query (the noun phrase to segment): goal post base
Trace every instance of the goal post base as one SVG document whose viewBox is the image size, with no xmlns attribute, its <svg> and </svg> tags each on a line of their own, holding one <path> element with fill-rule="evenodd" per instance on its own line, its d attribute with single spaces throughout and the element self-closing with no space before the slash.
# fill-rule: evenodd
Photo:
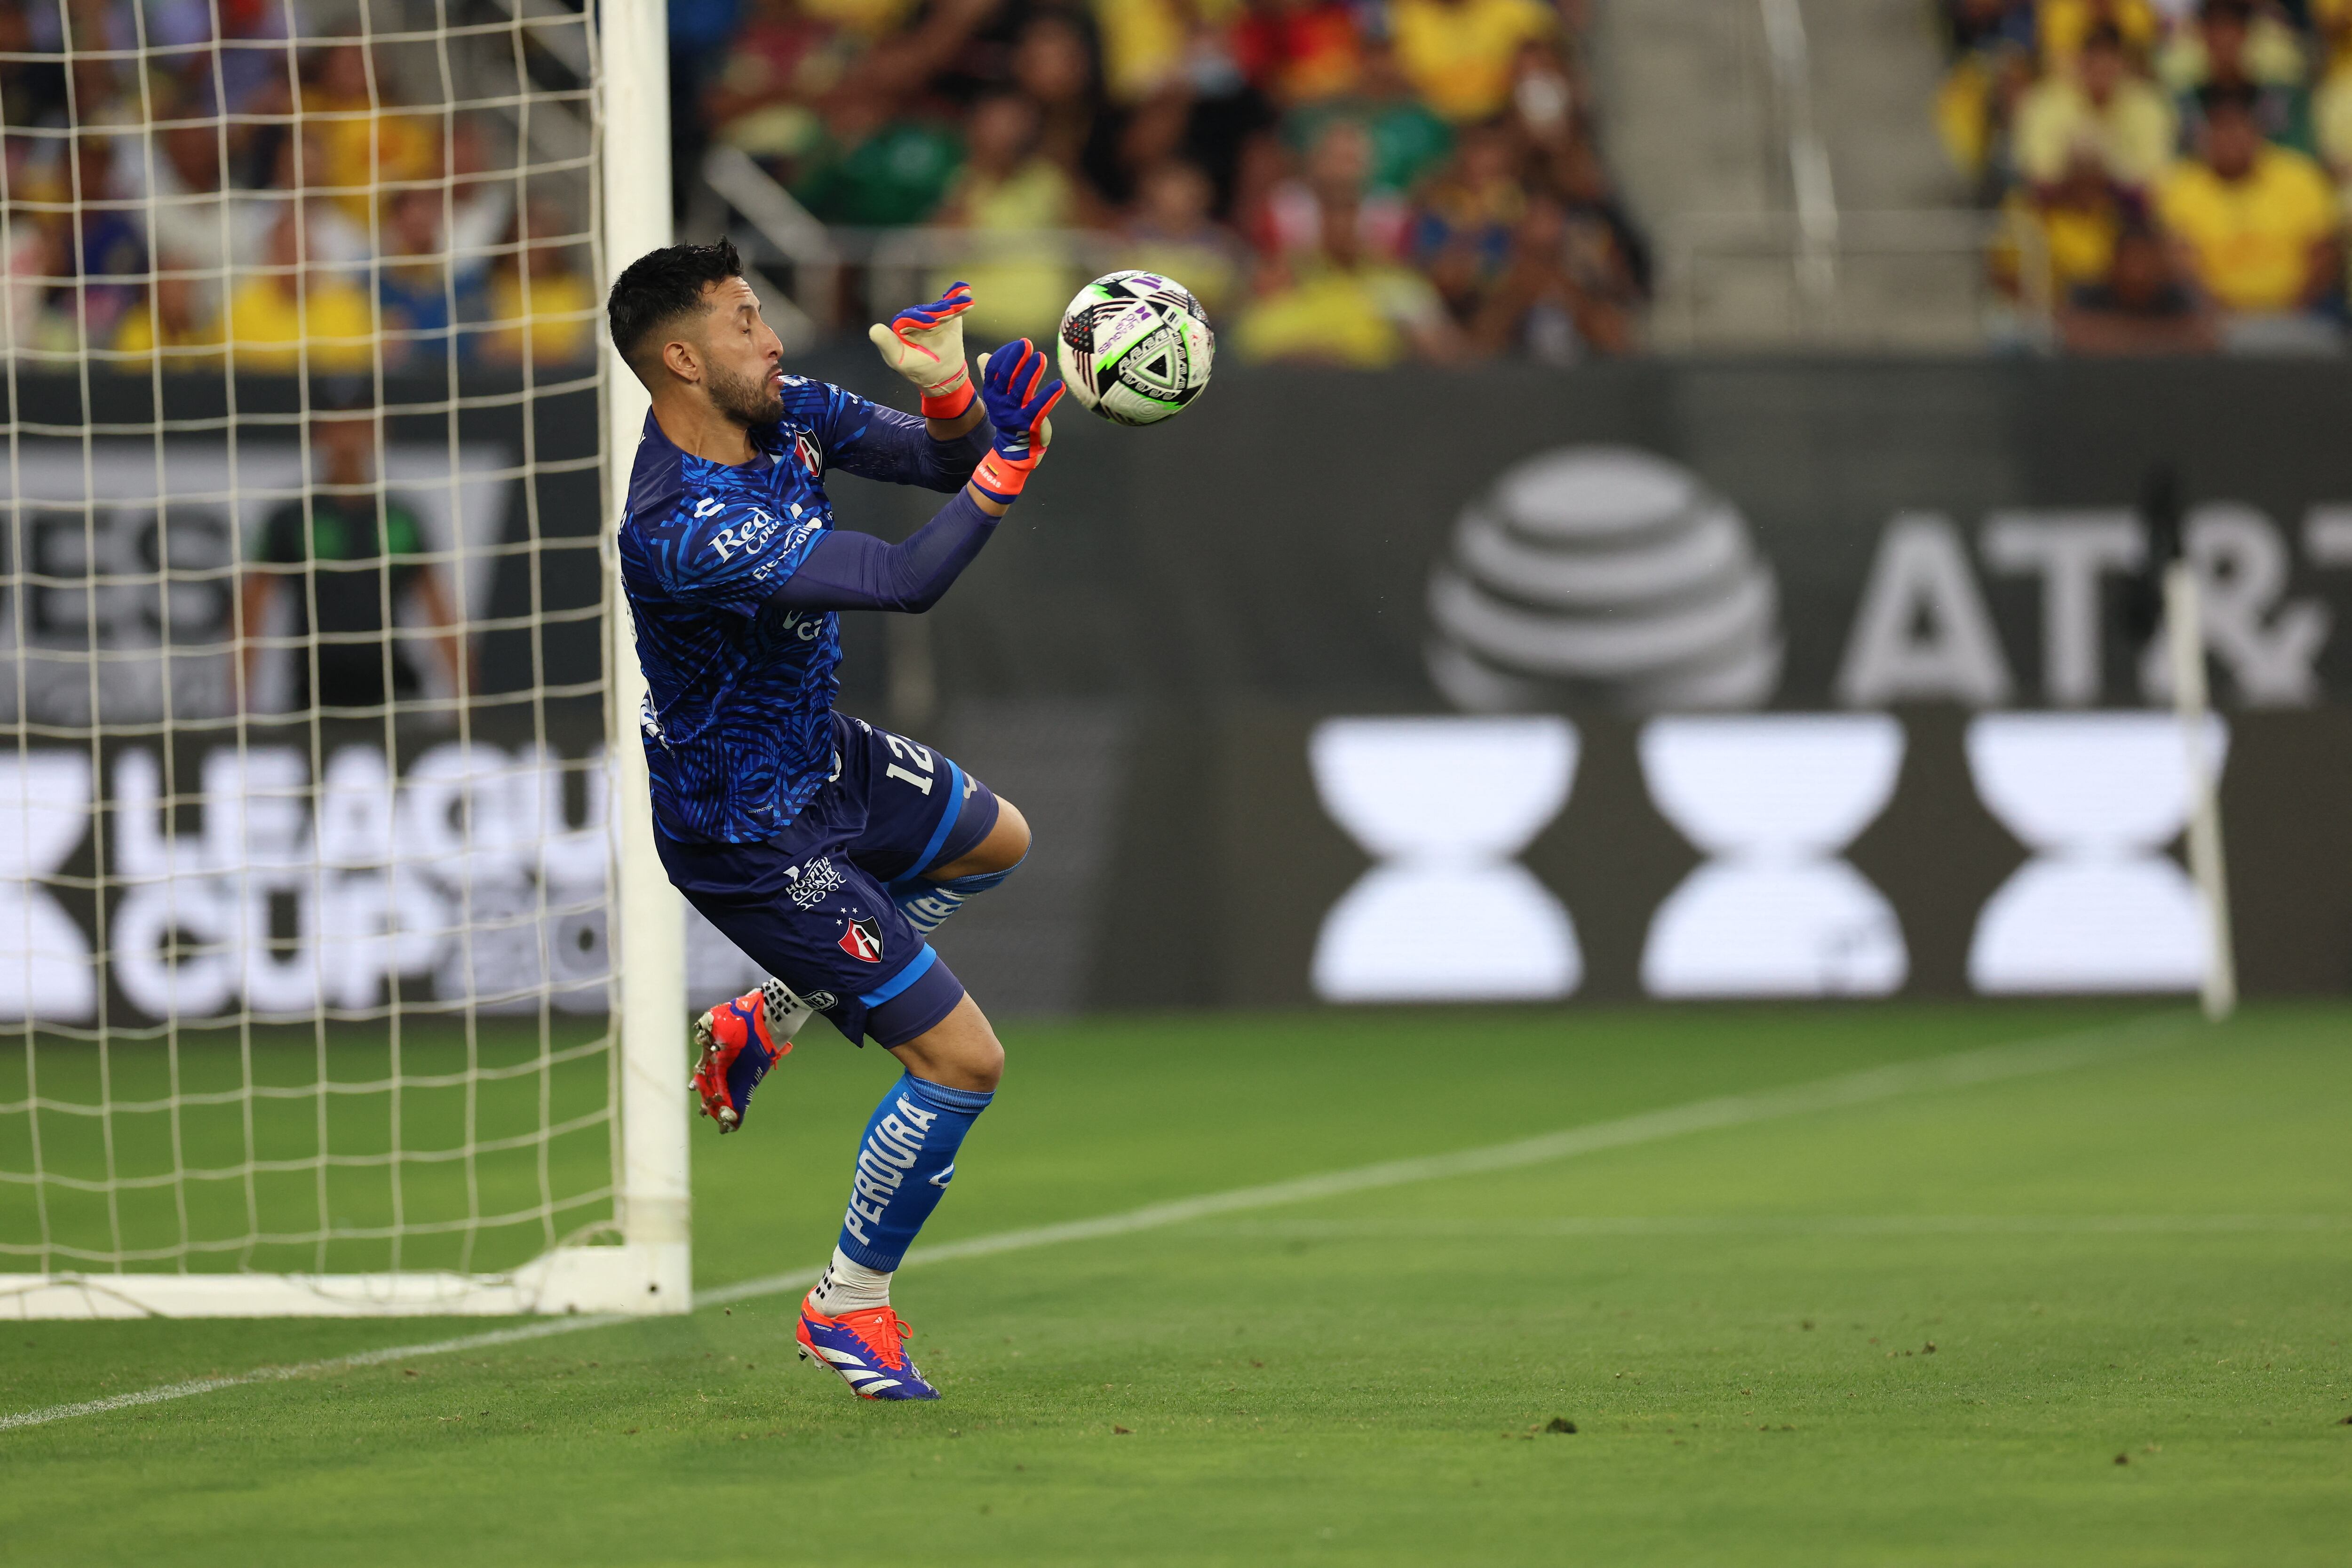
<svg viewBox="0 0 2352 1568">
<path fill-rule="evenodd" d="M 690 1251 L 684 1242 L 560 1248 L 509 1274 L 493 1276 L 418 1271 L 369 1274 L 0 1274 L 0 1320 L 178 1318 L 509 1316 L 584 1314 L 669 1315 L 691 1310 Z"/>
</svg>

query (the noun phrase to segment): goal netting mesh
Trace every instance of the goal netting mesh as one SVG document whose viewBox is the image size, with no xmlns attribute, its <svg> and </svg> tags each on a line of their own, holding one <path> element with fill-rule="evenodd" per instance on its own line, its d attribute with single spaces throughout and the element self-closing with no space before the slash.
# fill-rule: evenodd
<svg viewBox="0 0 2352 1568">
<path fill-rule="evenodd" d="M 599 37 L 575 0 L 24 0 L 0 8 L 0 336 L 7 471 L 0 528 L 0 1314 L 48 1275 L 492 1276 L 615 1233 L 623 1068 L 613 954 L 615 862 L 603 552 Z"/>
</svg>

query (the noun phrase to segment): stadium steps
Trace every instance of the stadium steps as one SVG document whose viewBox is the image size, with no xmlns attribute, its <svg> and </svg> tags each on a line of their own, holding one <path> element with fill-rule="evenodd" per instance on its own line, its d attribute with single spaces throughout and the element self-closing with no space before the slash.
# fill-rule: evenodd
<svg viewBox="0 0 2352 1568">
<path fill-rule="evenodd" d="M 1653 332 L 1659 348 L 1698 352 L 1732 348 L 1968 350 L 1983 343 L 1979 216 L 1939 153 L 1929 115 L 1941 62 L 1927 0 L 1603 0 L 1597 16 L 1595 64 L 1606 144 L 1632 205 L 1656 236 L 1662 269 Z M 1790 155 L 1792 134 L 1807 119 L 1828 165 L 1836 238 L 1814 248 L 1830 265 L 1806 272 Z M 1802 71 L 1776 71 L 1767 14 L 1775 4 L 1802 25 Z"/>
</svg>

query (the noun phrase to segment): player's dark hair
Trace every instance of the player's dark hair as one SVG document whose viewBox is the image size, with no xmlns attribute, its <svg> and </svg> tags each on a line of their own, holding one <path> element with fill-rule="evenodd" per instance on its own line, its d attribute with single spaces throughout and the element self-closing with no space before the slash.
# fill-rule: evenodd
<svg viewBox="0 0 2352 1568">
<path fill-rule="evenodd" d="M 708 310 L 704 291 L 709 285 L 744 275 L 740 258 L 730 239 L 722 238 L 711 245 L 677 245 L 650 251 L 631 263 L 614 281 L 607 300 L 609 334 L 624 360 L 635 367 L 652 351 L 656 334 L 680 319 Z"/>
</svg>

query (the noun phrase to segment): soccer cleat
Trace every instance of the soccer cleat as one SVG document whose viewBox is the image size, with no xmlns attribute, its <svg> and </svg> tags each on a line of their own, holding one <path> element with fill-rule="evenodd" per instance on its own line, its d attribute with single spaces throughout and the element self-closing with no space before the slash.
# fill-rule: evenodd
<svg viewBox="0 0 2352 1568">
<path fill-rule="evenodd" d="M 903 1342 L 912 1331 L 889 1306 L 846 1312 L 838 1318 L 824 1316 L 805 1298 L 795 1333 L 803 1358 L 835 1372 L 860 1398 L 881 1400 L 926 1400 L 939 1398 L 938 1390 L 925 1380 L 906 1353 Z"/>
<path fill-rule="evenodd" d="M 700 1053 L 689 1084 L 700 1098 L 702 1114 L 716 1120 L 722 1135 L 740 1127 L 752 1092 L 777 1060 L 793 1049 L 790 1036 L 808 1016 L 790 989 L 772 978 L 759 988 L 705 1012 L 694 1025 L 694 1041 Z"/>
</svg>

